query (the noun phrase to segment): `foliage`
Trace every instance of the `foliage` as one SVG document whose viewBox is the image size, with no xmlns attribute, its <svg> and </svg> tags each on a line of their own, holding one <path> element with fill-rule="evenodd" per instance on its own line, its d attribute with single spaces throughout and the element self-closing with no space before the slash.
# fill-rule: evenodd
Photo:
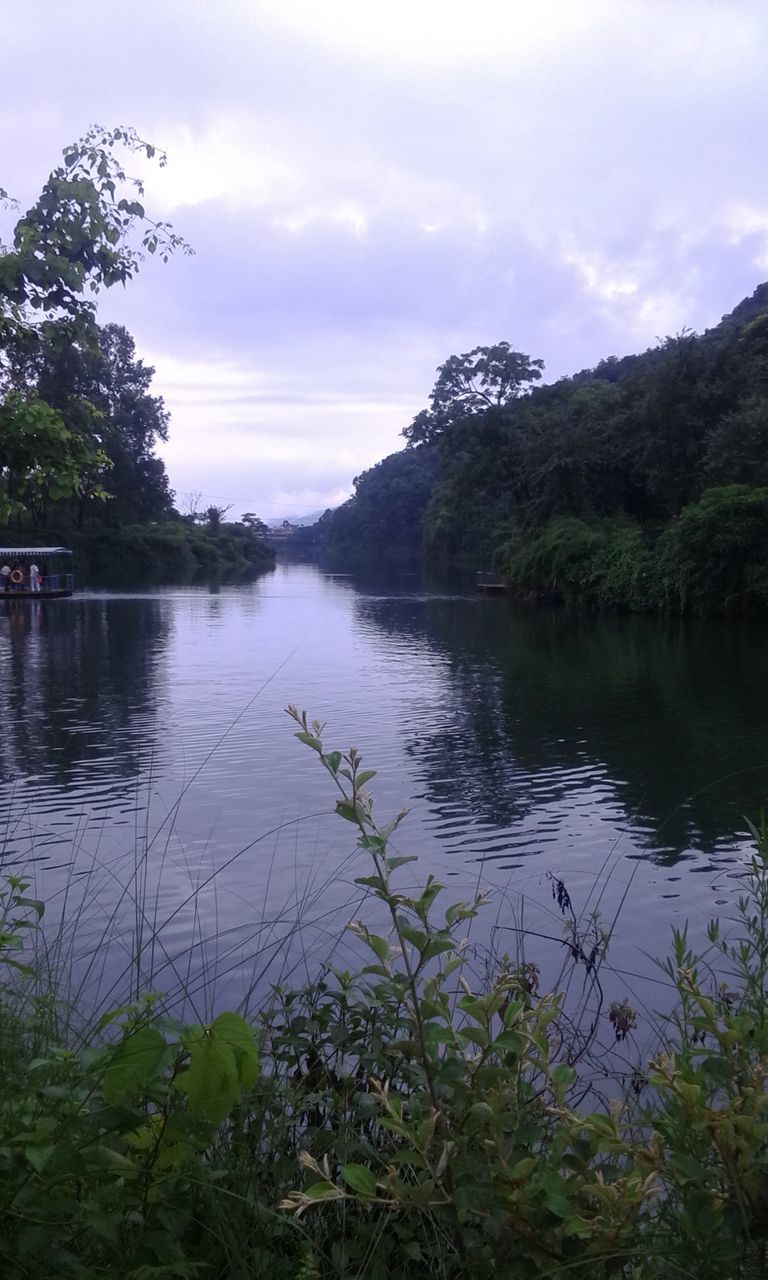
<svg viewBox="0 0 768 1280">
<path fill-rule="evenodd" d="M 117 325 L 97 330 L 94 303 L 88 296 L 134 277 L 146 252 L 166 259 L 174 250 L 191 251 L 169 224 L 149 218 L 139 197 L 144 193 L 141 181 L 128 175 L 120 158 L 123 151 L 165 163 L 165 156 L 131 130 L 94 128 L 81 141 L 64 149 L 64 162 L 49 177 L 38 200 L 16 224 L 11 247 L 0 246 L 0 404 L 29 441 L 30 413 L 40 420 L 37 436 L 45 450 L 44 462 L 27 467 L 30 484 L 15 459 L 6 455 L 0 473 L 0 524 L 13 515 L 19 528 L 26 513 L 33 528 L 48 518 L 48 503 L 70 503 L 79 528 L 94 499 L 107 497 L 110 477 L 114 502 L 101 510 L 111 512 L 113 523 L 156 516 L 171 505 L 164 467 L 152 452 L 156 438 L 165 439 L 168 420 L 161 402 L 147 393 L 153 371 L 134 359 L 133 339 Z M 55 412 L 58 432 L 41 405 Z M 29 406 L 20 417 L 21 401 Z"/>
<path fill-rule="evenodd" d="M 101 482 L 109 466 L 108 456 L 95 442 L 67 428 L 60 413 L 34 394 L 24 396 L 18 392 L 11 392 L 0 404 L 0 524 L 21 511 L 27 511 L 36 525 L 43 521 L 52 503 L 72 496 L 97 498 L 107 496 Z"/>
<path fill-rule="evenodd" d="M 266 523 L 252 511 L 241 514 L 240 523 L 251 530 L 260 537 L 265 537 L 269 534 L 269 529 Z"/>
<path fill-rule="evenodd" d="M 361 754 L 326 749 L 320 724 L 289 707 L 300 741 L 317 755 L 337 791 L 336 813 L 353 828 L 370 867 L 359 882 L 368 892 L 364 915 L 353 927 L 362 957 L 355 972 L 325 968 L 303 989 L 275 987 L 254 1024 L 230 1011 L 191 1025 L 170 1015 L 154 993 L 70 1023 L 40 964 L 43 908 L 23 879 L 7 877 L 0 888 L 0 1268 L 10 1280 L 42 1275 L 131 1280 L 202 1275 L 392 1279 L 609 1280 L 748 1280 L 768 1267 L 764 1217 L 768 1165 L 766 981 L 768 977 L 768 826 L 753 830 L 755 849 L 731 933 L 712 921 L 706 955 L 695 955 L 683 930 L 662 969 L 677 998 L 654 1056 L 637 1066 L 631 1089 L 588 1111 L 591 1027 L 567 1029 L 567 970 L 556 991 L 541 993 L 534 963 L 497 956 L 480 972 L 465 937 L 486 896 L 441 906 L 445 888 L 430 875 L 419 889 L 403 883 L 412 859 L 396 850 L 404 814 L 378 824 Z M 608 939 L 596 925 L 581 926 L 563 881 L 552 877 L 553 895 L 567 925 L 561 946 L 597 991 Z M 597 1011 L 623 1055 L 638 1016 L 624 999 Z"/>
<path fill-rule="evenodd" d="M 432 443 L 449 427 L 467 418 L 501 408 L 520 395 L 525 385 L 541 378 L 544 362 L 512 349 L 506 341 L 490 347 L 478 347 L 467 353 L 451 357 L 437 369 L 438 376 L 429 398 L 430 409 L 421 411 L 403 433 L 410 445 Z"/>
<path fill-rule="evenodd" d="M 196 578 L 242 578 L 271 569 L 274 564 L 274 552 L 253 531 L 226 523 L 217 529 L 191 526 L 182 521 L 169 521 L 161 524 L 127 525 L 124 529 L 87 532 L 70 537 L 78 577 L 88 581 L 163 582 L 184 581 Z"/>
<path fill-rule="evenodd" d="M 748 485 L 759 491 L 768 481 L 768 284 L 764 284 L 712 329 L 699 336 L 685 330 L 639 355 L 602 360 L 594 367 L 521 395 L 514 368 L 505 385 L 490 348 L 451 358 L 441 368 L 431 404 L 404 432 L 411 442 L 434 440 L 428 455 L 422 447 L 407 451 L 426 464 L 423 481 L 429 496 L 425 515 L 410 526 L 409 553 L 424 551 L 430 560 L 486 568 L 505 545 L 501 563 L 509 562 L 513 586 L 535 594 L 544 591 L 565 566 L 567 593 L 573 600 L 619 608 L 689 609 L 710 612 L 763 610 L 765 601 L 758 566 L 760 547 L 745 525 L 745 499 L 718 507 L 722 521 L 735 521 L 707 548 L 704 528 L 713 501 L 705 496 L 715 486 Z M 331 515 L 325 536 L 329 546 L 353 516 L 357 549 L 375 550 L 375 536 L 367 537 L 362 505 L 354 498 L 350 510 Z M 385 501 L 387 461 L 370 472 L 366 507 Z M 505 348 L 508 357 L 534 377 L 540 364 Z M 561 543 L 569 529 L 577 540 L 569 552 Z"/>
<path fill-rule="evenodd" d="M 714 612 L 745 613 L 768 610 L 768 489 L 732 485 L 706 492 L 698 502 L 688 506 L 665 532 L 658 545 L 658 560 L 673 607 L 701 613 Z"/>
<path fill-rule="evenodd" d="M 645 610 L 657 606 L 659 589 L 656 561 L 641 528 L 632 522 L 615 520 L 589 523 L 574 517 L 555 517 L 541 531 L 529 536 L 519 533 L 501 549 L 498 559 L 512 589 L 519 594 L 533 597 L 545 591 L 557 591 L 568 600 L 578 600 L 593 606 L 626 607 L 637 610 Z"/>
<path fill-rule="evenodd" d="M 437 458 L 433 449 L 424 446 L 392 455 L 354 479 L 355 495 L 338 509 L 325 515 L 319 523 L 323 535 L 325 548 L 330 555 L 352 559 L 374 555 L 380 560 L 401 558 L 418 552 L 421 542 L 424 516 L 437 474 Z"/>
<path fill-rule="evenodd" d="M 138 271 L 144 251 L 153 254 L 159 251 L 165 261 L 174 250 L 191 251 L 167 223 L 149 219 L 141 200 L 130 196 L 143 196 L 143 182 L 127 174 L 119 155 L 122 151 L 157 159 L 162 168 L 166 162 L 165 154 L 139 138 L 135 131 L 124 127 L 108 130 L 95 125 L 84 138 L 64 149 L 63 163 L 51 173 L 38 200 L 16 224 L 12 246 L 0 254 L 0 345 L 4 347 L 11 338 L 16 341 L 31 324 L 27 309 L 48 316 L 65 315 L 85 325 L 93 317 L 93 308 L 82 295 L 128 282 Z"/>
</svg>

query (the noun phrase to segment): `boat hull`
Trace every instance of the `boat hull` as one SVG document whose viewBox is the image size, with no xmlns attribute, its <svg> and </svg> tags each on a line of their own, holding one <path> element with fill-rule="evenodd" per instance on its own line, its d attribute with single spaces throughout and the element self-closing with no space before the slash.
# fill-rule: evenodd
<svg viewBox="0 0 768 1280">
<path fill-rule="evenodd" d="M 0 592 L 0 601 L 5 601 L 6 603 L 27 602 L 32 602 L 44 599 L 55 599 L 73 596 L 73 589 L 58 589 L 47 591 L 43 590 L 36 592 L 23 591 L 25 592 L 16 591 Z"/>
</svg>

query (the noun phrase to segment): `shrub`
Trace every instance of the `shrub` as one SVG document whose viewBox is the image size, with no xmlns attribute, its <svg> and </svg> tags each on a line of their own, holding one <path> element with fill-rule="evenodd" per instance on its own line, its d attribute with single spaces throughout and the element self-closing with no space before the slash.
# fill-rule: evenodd
<svg viewBox="0 0 768 1280">
<path fill-rule="evenodd" d="M 732 485 L 707 491 L 699 501 L 685 508 L 676 522 L 665 531 L 658 543 L 659 571 L 669 603 L 678 610 L 702 613 L 722 612 L 729 613 L 764 612 L 768 606 L 768 489 Z"/>
</svg>

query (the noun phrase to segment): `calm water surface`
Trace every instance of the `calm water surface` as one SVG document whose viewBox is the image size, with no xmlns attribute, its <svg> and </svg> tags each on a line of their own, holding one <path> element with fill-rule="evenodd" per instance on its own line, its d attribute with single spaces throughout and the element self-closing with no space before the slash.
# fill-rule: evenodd
<svg viewBox="0 0 768 1280">
<path fill-rule="evenodd" d="M 648 965 L 637 956 L 665 948 L 671 922 L 700 932 L 707 916 L 731 912 L 747 850 L 744 815 L 756 816 L 768 798 L 766 629 L 732 623 L 590 617 L 516 607 L 507 601 L 423 587 L 415 576 L 387 586 L 322 573 L 316 566 L 285 564 L 252 585 L 103 594 L 0 608 L 0 665 L 3 687 L 0 726 L 0 809 L 5 863 L 33 868 L 38 886 L 65 921 L 78 920 L 71 944 L 90 956 L 90 977 L 120 982 L 123 936 L 138 928 L 149 941 L 155 982 L 171 989 L 194 976 L 202 994 L 263 980 L 268 965 L 308 967 L 328 952 L 355 909 L 354 875 L 364 873 L 351 828 L 332 816 L 332 784 L 310 751 L 296 743 L 283 708 L 292 701 L 326 722 L 329 746 L 358 746 L 379 775 L 373 786 L 381 814 L 410 806 L 399 845 L 444 879 L 456 897 L 486 882 L 501 887 L 483 929 L 513 930 L 523 903 L 527 926 L 559 936 L 547 872 L 562 876 L 579 910 L 598 905 L 605 921 L 623 904 L 613 957 L 633 974 Z"/>
</svg>

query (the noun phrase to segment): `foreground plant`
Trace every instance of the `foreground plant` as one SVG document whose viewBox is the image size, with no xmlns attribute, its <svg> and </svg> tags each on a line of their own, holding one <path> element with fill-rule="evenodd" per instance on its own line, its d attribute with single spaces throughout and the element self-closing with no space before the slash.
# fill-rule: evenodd
<svg viewBox="0 0 768 1280">
<path fill-rule="evenodd" d="M 484 1278 L 582 1280 L 745 1280 L 768 1275 L 764 1221 L 768 1197 L 768 1026 L 764 997 L 768 968 L 768 828 L 759 828 L 732 939 L 712 923 L 707 956 L 695 956 L 681 932 L 665 969 L 679 999 L 653 1061 L 640 1065 L 629 1092 L 588 1113 L 591 1027 L 570 1041 L 563 995 L 538 992 L 539 972 L 531 959 L 500 957 L 478 974 L 466 935 L 486 896 L 440 908 L 444 887 L 431 876 L 416 890 L 402 883 L 412 860 L 394 846 L 404 814 L 378 824 L 360 754 L 325 750 L 321 725 L 291 707 L 299 739 L 317 754 L 338 792 L 337 813 L 351 825 L 370 864 L 362 917 L 351 926 L 368 961 L 352 972 L 325 966 L 304 989 L 275 987 L 252 1026 L 228 1011 L 203 1026 L 177 1022 L 152 994 L 107 1012 L 78 1038 L 30 959 L 43 908 L 20 879 L 7 879 L 0 892 L 0 1273 L 4 1280 L 191 1277 L 368 1280 Z M 593 921 L 584 933 L 560 879 L 552 887 L 568 925 L 566 944 L 574 965 L 591 980 L 606 946 Z M 638 1016 L 625 1000 L 598 1007 L 598 1018 L 623 1053 Z"/>
<path fill-rule="evenodd" d="M 236 1013 L 222 1013 L 209 1025 L 185 1025 L 157 1014 L 153 997 L 111 1011 L 100 1018 L 92 1044 L 79 1049 L 57 1040 L 54 999 L 35 995 L 33 989 L 4 983 L 0 997 L 0 1223 L 0 1273 L 7 1280 L 46 1276 L 129 1276 L 192 1275 L 187 1248 L 195 1235 L 194 1208 L 201 1203 L 200 1187 L 215 1176 L 204 1158 L 220 1129 L 259 1074 L 258 1052 L 252 1029 Z M 25 897 L 27 883 L 11 878 L 1 894 L 0 964 L 29 979 L 32 971 L 16 958 L 43 905 Z"/>
<path fill-rule="evenodd" d="M 505 963 L 479 991 L 469 980 L 463 927 L 487 901 L 485 895 L 449 906 L 437 918 L 437 902 L 445 887 L 430 876 L 416 896 L 394 886 L 395 873 L 412 859 L 392 852 L 392 840 L 405 813 L 383 827 L 377 824 L 366 785 L 375 774 L 362 768 L 358 752 L 325 751 L 321 725 L 291 707 L 288 712 L 299 726 L 297 738 L 317 753 L 339 790 L 336 812 L 357 827 L 359 847 L 370 855 L 373 874 L 359 880 L 386 911 L 388 930 L 377 933 L 363 920 L 351 926 L 373 956 L 357 981 L 359 1003 L 377 1011 L 379 1051 L 374 1061 L 346 1060 L 360 1088 L 367 1091 L 380 1140 L 367 1161 L 332 1165 L 327 1152 L 302 1154 L 308 1185 L 286 1197 L 282 1207 L 301 1216 L 316 1205 L 362 1209 L 386 1222 L 388 1236 L 402 1235 L 402 1249 L 388 1248 L 397 1274 L 548 1275 L 560 1273 L 598 1277 L 626 1273 L 626 1260 L 636 1248 L 639 1222 L 653 1193 L 657 1178 L 629 1162 L 621 1108 L 603 1116 L 578 1116 L 566 1103 L 577 1072 L 557 1055 L 550 1032 L 561 1008 L 559 995 L 532 996 L 529 970 L 514 971 Z"/>
</svg>

